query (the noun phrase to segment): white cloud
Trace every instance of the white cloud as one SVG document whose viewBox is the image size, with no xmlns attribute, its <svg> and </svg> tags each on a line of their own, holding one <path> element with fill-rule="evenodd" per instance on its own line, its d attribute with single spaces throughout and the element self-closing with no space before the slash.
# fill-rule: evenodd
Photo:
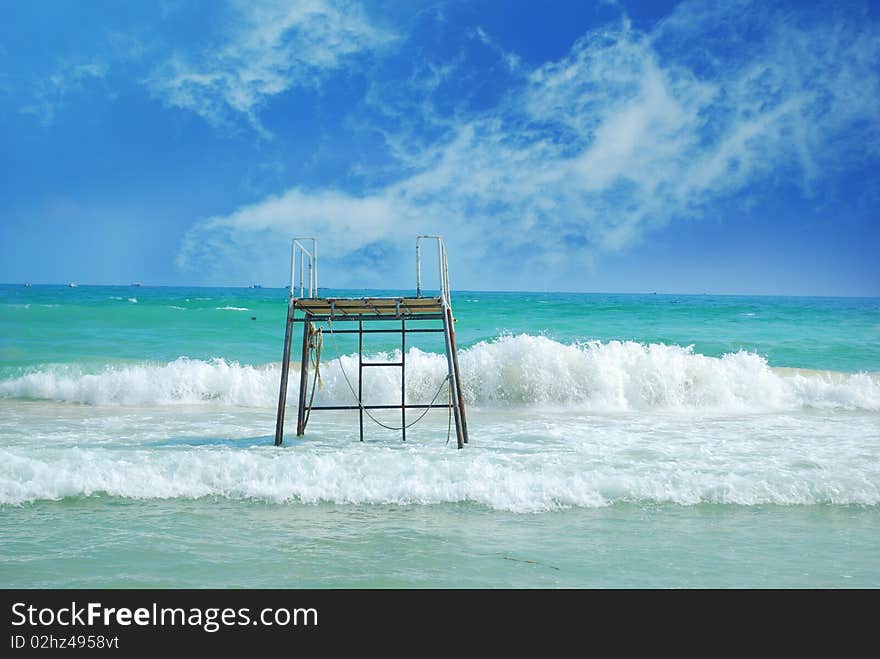
<svg viewBox="0 0 880 659">
<path fill-rule="evenodd" d="M 344 0 L 297 0 L 290 2 L 263 0 L 256 2 L 242 0 L 234 4 L 221 40 L 195 53 L 176 52 L 152 73 L 145 81 L 152 93 L 168 105 L 193 111 L 215 125 L 224 125 L 237 115 L 244 116 L 260 134 L 270 135 L 259 120 L 259 111 L 268 99 L 298 85 L 316 85 L 326 73 L 350 63 L 353 57 L 383 47 L 396 39 L 394 34 L 373 24 L 361 6 Z"/>
<path fill-rule="evenodd" d="M 410 128 L 387 134 L 402 173 L 394 183 L 360 190 L 293 188 L 284 194 L 198 224 L 191 231 L 181 252 L 181 264 L 203 267 L 212 261 L 202 245 L 230 246 L 227 258 L 243 267 L 294 233 L 314 233 L 341 255 L 383 240 L 392 244 L 423 231 L 446 233 L 467 277 L 480 273 L 483 282 L 494 265 L 506 277 L 498 285 L 538 287 L 581 270 L 598 253 L 626 248 L 660 225 L 701 215 L 713 201 L 774 179 L 795 180 L 806 191 L 827 172 L 880 153 L 879 86 L 880 32 L 840 17 L 798 26 L 797 21 L 752 14 L 748 43 L 729 54 L 723 45 L 737 29 L 728 12 L 714 13 L 699 4 L 683 6 L 648 34 L 626 22 L 584 35 L 564 58 L 529 70 L 517 62 L 522 76 L 493 110 L 469 114 L 458 111 L 437 121 L 435 106 L 422 104 L 442 134 L 428 145 Z M 713 44 L 713 29 L 728 31 Z M 407 111 L 421 104 L 407 98 Z"/>
<path fill-rule="evenodd" d="M 259 203 L 242 207 L 229 216 L 213 218 L 201 224 L 198 231 L 190 234 L 180 262 L 184 267 L 195 251 L 213 251 L 230 242 L 236 242 L 241 235 L 263 232 L 280 232 L 292 237 L 296 231 L 311 227 L 319 227 L 322 235 L 343 250 L 351 251 L 378 239 L 385 238 L 392 226 L 391 219 L 394 213 L 393 202 L 387 195 L 358 198 L 336 191 L 308 192 L 292 188 L 282 195 L 271 197 Z"/>
</svg>

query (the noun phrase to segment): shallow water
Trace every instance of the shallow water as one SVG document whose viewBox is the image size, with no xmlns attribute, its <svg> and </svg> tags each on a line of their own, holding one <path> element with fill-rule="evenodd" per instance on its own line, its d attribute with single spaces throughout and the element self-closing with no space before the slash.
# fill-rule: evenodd
<svg viewBox="0 0 880 659">
<path fill-rule="evenodd" d="M 11 587 L 205 587 L 556 587 L 623 588 L 733 587 L 838 588 L 876 587 L 880 580 L 876 546 L 880 514 L 875 506 L 740 506 L 703 504 L 695 506 L 620 504 L 603 508 L 575 508 L 535 515 L 504 512 L 470 504 L 414 505 L 290 505 L 210 499 L 133 500 L 103 497 L 34 503 L 0 515 L 7 557 L 0 566 L 0 581 Z"/>
</svg>

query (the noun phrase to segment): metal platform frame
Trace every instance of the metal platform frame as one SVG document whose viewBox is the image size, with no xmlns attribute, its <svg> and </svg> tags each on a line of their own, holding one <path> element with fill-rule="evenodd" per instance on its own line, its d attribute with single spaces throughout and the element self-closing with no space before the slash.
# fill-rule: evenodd
<svg viewBox="0 0 880 659">
<path fill-rule="evenodd" d="M 317 271 L 317 241 L 313 238 L 293 238 L 291 253 L 291 276 L 275 437 L 275 446 L 282 445 L 290 362 L 290 355 L 295 323 L 303 325 L 302 352 L 298 405 L 297 436 L 303 436 L 311 410 L 359 410 L 359 440 L 364 441 L 364 417 L 368 410 L 400 409 L 402 441 L 406 441 L 407 409 L 451 408 L 455 423 L 458 449 L 468 443 L 468 433 L 458 360 L 450 293 L 446 249 L 441 236 L 423 236 L 416 237 L 416 295 L 412 297 L 354 298 L 322 298 L 318 296 Z M 357 405 L 334 405 L 312 406 L 307 404 L 309 365 L 309 339 L 318 324 L 326 324 L 331 334 L 358 334 L 358 362 Z M 405 398 L 406 376 L 406 338 L 408 333 L 444 333 L 450 392 L 447 403 L 407 403 Z M 401 385 L 400 404 L 366 405 L 363 401 L 363 374 L 365 367 L 401 367 Z M 364 334 L 399 333 L 401 338 L 400 349 L 401 359 L 397 362 L 364 362 Z M 421 258 L 421 243 L 423 239 L 435 240 L 438 247 L 439 279 L 439 295 L 427 297 L 422 295 Z M 398 326 L 380 329 L 364 327 L 364 323 L 374 321 L 395 322 Z M 407 321 L 440 321 L 440 327 L 407 327 Z M 341 322 L 358 324 L 356 329 L 335 329 L 335 325 Z"/>
</svg>

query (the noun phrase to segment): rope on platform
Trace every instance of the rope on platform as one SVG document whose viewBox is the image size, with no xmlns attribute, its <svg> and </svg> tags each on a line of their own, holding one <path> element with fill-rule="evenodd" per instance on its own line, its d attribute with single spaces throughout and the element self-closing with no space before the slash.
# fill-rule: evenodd
<svg viewBox="0 0 880 659">
<path fill-rule="evenodd" d="M 328 328 L 341 371 L 352 395 L 361 410 L 376 424 L 388 430 L 399 431 L 410 428 L 422 420 L 432 408 L 429 406 L 413 421 L 401 427 L 393 427 L 385 424 L 374 417 L 358 397 L 341 361 L 341 353 L 338 348 L 332 326 L 332 320 L 327 320 Z M 447 374 L 441 382 L 439 387 L 429 405 L 433 405 L 439 396 L 443 388 L 444 384 L 449 384 L 451 375 Z M 451 430 L 451 386 L 448 386 L 450 404 L 449 409 L 450 419 L 448 431 L 447 442 L 448 443 Z"/>
<path fill-rule="evenodd" d="M 311 361 L 314 367 L 314 373 L 309 401 L 307 406 L 303 424 L 303 431 L 308 423 L 313 404 L 317 386 L 323 389 L 323 381 L 320 375 L 320 361 L 323 343 L 323 333 L 322 328 L 315 328 L 309 323 L 308 352 L 308 359 L 305 365 L 301 364 L 301 368 L 308 368 L 308 362 Z"/>
</svg>

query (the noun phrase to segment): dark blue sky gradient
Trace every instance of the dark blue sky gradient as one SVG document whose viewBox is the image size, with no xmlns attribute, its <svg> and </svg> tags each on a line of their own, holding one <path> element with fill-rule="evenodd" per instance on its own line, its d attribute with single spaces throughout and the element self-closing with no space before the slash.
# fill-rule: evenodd
<svg viewBox="0 0 880 659">
<path fill-rule="evenodd" d="M 876 4 L 821 5 L 733 3 L 711 14 L 704 4 L 657 3 L 384 2 L 365 5 L 317 3 L 324 13 L 304 20 L 279 9 L 285 3 L 145 2 L 53 2 L 0 2 L 0 282 L 228 285 L 278 285 L 286 279 L 285 239 L 295 233 L 312 234 L 341 258 L 322 267 L 322 284 L 411 285 L 410 237 L 427 230 L 448 235 L 456 288 L 880 296 L 880 112 L 880 34 Z M 613 131 L 601 152 L 601 137 L 630 110 L 636 130 L 644 116 L 648 127 L 634 147 L 619 147 L 628 130 Z M 801 44 L 817 57 L 802 80 L 786 54 Z M 646 90 L 660 80 L 676 106 L 657 115 Z M 571 65 L 571 90 L 546 82 L 553 63 Z M 349 23 L 342 34 L 323 34 L 324 19 L 341 16 Z M 614 243 L 609 237 L 618 219 L 632 223 L 627 237 Z M 277 41 L 271 41 L 272 11 L 289 22 Z M 722 154 L 724 173 L 703 181 L 701 175 Z M 362 274 L 380 259 L 391 259 L 372 280 Z M 280 82 L 274 88 L 249 81 L 254 73 Z M 601 167 L 612 168 L 624 161 L 612 181 L 601 180 Z M 174 88 L 174 72 L 192 76 L 186 87 Z M 502 255 L 527 254 L 532 244 L 539 256 L 518 261 Z M 594 168 L 579 180 L 579 157 Z M 631 68 L 632 78 L 614 79 L 622 66 Z M 687 178 L 687 193 L 668 192 Z M 459 163 L 447 170 L 441 164 L 454 155 Z M 280 211 L 272 201 L 291 194 Z"/>
</svg>

